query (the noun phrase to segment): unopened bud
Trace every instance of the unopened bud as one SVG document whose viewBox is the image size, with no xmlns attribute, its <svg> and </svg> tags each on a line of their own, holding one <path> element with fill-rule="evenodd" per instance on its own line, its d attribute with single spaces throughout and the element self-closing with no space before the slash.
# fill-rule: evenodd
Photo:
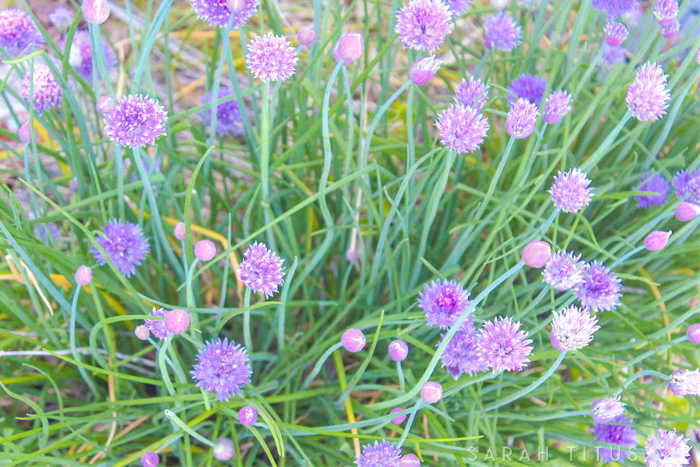
<svg viewBox="0 0 700 467">
<path fill-rule="evenodd" d="M 541 268 L 545 266 L 551 254 L 551 247 L 547 242 L 541 241 L 532 241 L 523 249 L 522 258 L 526 265 L 535 268 Z"/>
<path fill-rule="evenodd" d="M 314 43 L 317 39 L 317 35 L 313 27 L 308 25 L 300 28 L 297 34 L 298 41 L 302 45 L 310 45 Z"/>
<path fill-rule="evenodd" d="M 348 33 L 341 36 L 338 42 L 337 47 L 338 55 L 340 58 L 345 60 L 344 65 L 351 63 L 361 57 L 364 52 L 364 39 L 361 33 Z"/>
<path fill-rule="evenodd" d="M 665 232 L 661 231 L 654 231 L 646 237 L 644 241 L 644 245 L 646 249 L 651 251 L 660 250 L 665 248 L 672 233 L 672 231 Z"/>
<path fill-rule="evenodd" d="M 87 22 L 94 24 L 101 24 L 105 22 L 109 16 L 110 12 L 110 5 L 108 0 L 83 0 L 82 7 L 83 16 Z"/>
</svg>

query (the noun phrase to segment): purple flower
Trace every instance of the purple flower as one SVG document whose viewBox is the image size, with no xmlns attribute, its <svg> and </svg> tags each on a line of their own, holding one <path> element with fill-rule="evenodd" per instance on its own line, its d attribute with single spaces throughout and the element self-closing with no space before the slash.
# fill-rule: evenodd
<svg viewBox="0 0 700 467">
<path fill-rule="evenodd" d="M 521 41 L 521 26 L 510 16 L 502 11 L 488 17 L 484 22 L 485 31 L 485 45 L 487 49 L 497 48 L 503 50 L 510 50 L 518 46 Z"/>
<path fill-rule="evenodd" d="M 167 329 L 164 320 L 152 319 L 145 319 L 145 325 L 154 336 L 159 339 L 166 339 L 170 333 Z M 157 317 L 164 318 L 168 314 L 163 308 L 157 309 L 153 307 L 150 315 Z"/>
<path fill-rule="evenodd" d="M 375 441 L 374 445 L 368 444 L 364 445 L 362 455 L 356 456 L 355 464 L 359 467 L 396 467 L 399 465 L 401 453 L 401 448 L 385 440 L 380 443 Z"/>
<path fill-rule="evenodd" d="M 63 30 L 69 29 L 75 17 L 75 16 L 71 10 L 63 6 L 59 6 L 53 10 L 53 12 L 48 15 L 50 22 L 57 28 Z"/>
<path fill-rule="evenodd" d="M 663 37 L 667 39 L 673 38 L 679 32 L 681 25 L 678 19 L 673 19 L 670 23 L 661 25 L 661 32 Z"/>
<path fill-rule="evenodd" d="M 665 430 L 659 429 L 657 433 L 651 435 L 647 438 L 645 456 L 646 467 L 679 467 L 690 464 L 690 454 L 691 448 L 688 444 L 688 440 L 681 435 L 677 434 L 675 430 L 673 432 Z"/>
<path fill-rule="evenodd" d="M 252 371 L 246 349 L 232 340 L 216 338 L 217 339 L 206 342 L 206 346 L 199 350 L 196 358 L 197 362 L 190 373 L 196 382 L 196 386 L 204 389 L 211 393 L 216 392 L 216 401 L 227 402 L 231 396 L 240 395 L 241 389 L 251 381 Z"/>
<path fill-rule="evenodd" d="M 27 102 L 33 104 L 35 111 L 40 114 L 47 110 L 60 105 L 62 101 L 62 88 L 55 78 L 47 65 L 43 64 L 35 64 L 32 70 L 27 71 L 21 83 L 20 94 Z"/>
<path fill-rule="evenodd" d="M 554 346 L 561 351 L 576 351 L 588 346 L 593 339 L 593 334 L 601 328 L 597 324 L 598 320 L 596 316 L 591 316 L 590 310 L 582 310 L 572 305 L 558 312 L 554 311 L 554 317 L 552 323 L 551 339 Z"/>
<path fill-rule="evenodd" d="M 614 46 L 619 46 L 627 39 L 628 35 L 628 31 L 625 25 L 616 21 L 611 21 L 606 24 L 604 29 L 605 35 L 605 41 L 607 45 Z"/>
<path fill-rule="evenodd" d="M 416 61 L 411 67 L 409 74 L 411 80 L 414 84 L 419 86 L 427 84 L 434 76 L 442 64 L 442 60 L 437 58 L 433 54 L 432 56 L 426 57 Z"/>
<path fill-rule="evenodd" d="M 601 263 L 595 261 L 592 263 L 587 263 L 583 265 L 584 281 L 574 287 L 574 291 L 582 305 L 595 311 L 611 311 L 616 309 L 620 302 L 621 294 L 620 292 L 621 286 L 619 277 L 617 276 Z"/>
<path fill-rule="evenodd" d="M 225 0 L 190 0 L 192 8 L 198 18 L 207 21 L 210 25 L 222 27 L 227 27 L 229 23 L 232 13 L 227 6 Z M 242 8 L 233 14 L 233 21 L 232 26 L 235 30 L 247 22 L 249 18 L 257 14 L 258 9 L 259 0 L 241 0 Z"/>
<path fill-rule="evenodd" d="M 572 213 L 579 211 L 589 204 L 592 197 L 592 188 L 589 188 L 591 181 L 584 172 L 577 168 L 574 168 L 564 173 L 559 171 L 552 186 L 549 191 L 551 195 L 552 201 L 556 208 L 562 211 Z"/>
<path fill-rule="evenodd" d="M 266 244 L 256 242 L 248 248 L 244 254 L 244 260 L 241 264 L 239 274 L 241 281 L 249 288 L 255 292 L 260 292 L 267 298 L 271 296 L 278 291 L 278 286 L 283 283 L 284 269 L 282 265 L 284 261 L 278 257 L 277 254 L 267 249 Z"/>
<path fill-rule="evenodd" d="M 451 105 L 440 114 L 436 123 L 443 143 L 447 148 L 458 153 L 469 153 L 474 151 L 479 148 L 487 134 L 489 129 L 489 124 L 485 117 L 473 108 L 460 105 Z"/>
<path fill-rule="evenodd" d="M 676 370 L 670 377 L 670 388 L 675 395 L 683 397 L 687 395 L 691 395 L 700 396 L 700 368 L 694 371 L 683 369 Z"/>
<path fill-rule="evenodd" d="M 631 456 L 630 450 L 625 448 L 633 448 L 637 446 L 636 435 L 632 420 L 620 415 L 610 423 L 606 424 L 599 423 L 595 425 L 593 430 L 596 442 L 615 445 L 617 447 L 600 447 L 599 451 L 601 460 L 605 463 L 609 463 L 612 461 L 621 461 Z"/>
<path fill-rule="evenodd" d="M 653 8 L 654 15 L 661 27 L 664 27 L 673 24 L 677 19 L 679 8 L 678 2 L 674 0 L 657 0 Z"/>
<path fill-rule="evenodd" d="M 13 58 L 17 56 L 26 49 L 26 53 L 31 53 L 33 49 L 41 46 L 44 42 L 43 37 L 29 14 L 24 11 L 13 8 L 0 10 L 0 46 Z"/>
<path fill-rule="evenodd" d="M 262 36 L 256 36 L 248 46 L 247 65 L 257 79 L 264 81 L 283 81 L 289 79 L 295 72 L 295 66 L 298 60 L 296 51 L 287 40 L 285 36 L 277 36 L 270 32 Z"/>
<path fill-rule="evenodd" d="M 142 261 L 147 255 L 150 249 L 148 241 L 143 235 L 141 228 L 137 225 L 129 222 L 123 222 L 120 220 L 114 219 L 108 223 L 104 231 L 104 236 L 98 236 L 96 240 L 116 266 L 127 278 L 134 274 L 136 266 L 140 266 Z M 94 247 L 90 251 L 99 265 L 106 265 L 108 260 Z"/>
<path fill-rule="evenodd" d="M 570 252 L 560 251 L 550 256 L 543 273 L 544 281 L 556 290 L 561 291 L 569 290 L 583 281 L 582 264 L 580 263 L 581 255 L 575 256 L 575 252 Z"/>
<path fill-rule="evenodd" d="M 225 102 L 221 102 L 222 99 L 235 94 L 234 88 L 219 88 L 217 105 L 216 109 L 217 121 L 216 132 L 220 135 L 234 134 L 238 136 L 243 134 L 243 121 L 238 103 L 235 99 Z M 202 119 L 206 124 L 208 128 L 211 124 L 212 118 L 212 109 L 208 107 L 201 112 Z M 201 97 L 201 105 L 209 105 L 213 100 L 213 89 Z"/>
<path fill-rule="evenodd" d="M 446 35 L 451 33 L 453 29 L 452 13 L 446 4 L 441 0 L 411 0 L 396 13 L 396 26 L 395 31 L 400 35 L 404 47 L 416 50 L 424 50 L 431 53 L 439 48 Z"/>
<path fill-rule="evenodd" d="M 598 423 L 609 423 L 619 416 L 623 415 L 626 404 L 620 401 L 620 396 L 616 396 L 597 400 L 592 403 L 591 408 L 591 414 L 593 419 Z"/>
<path fill-rule="evenodd" d="M 438 326 L 442 329 L 449 329 L 465 311 L 471 302 L 469 299 L 470 294 L 456 281 L 446 281 L 437 280 L 429 284 L 425 284 L 423 291 L 419 292 L 418 305 L 426 314 L 427 324 L 430 326 Z M 463 328 L 471 324 L 466 321 L 462 325 Z"/>
<path fill-rule="evenodd" d="M 488 98 L 489 86 L 484 84 L 482 81 L 473 77 L 468 80 L 464 79 L 455 89 L 455 101 L 462 106 L 473 108 L 477 112 L 481 112 Z"/>
<path fill-rule="evenodd" d="M 84 79 L 88 82 L 92 82 L 93 76 L 93 54 L 89 32 L 86 30 L 76 31 L 69 52 L 69 62 Z M 106 68 L 108 72 L 116 67 L 117 61 L 113 51 L 108 45 L 106 41 L 102 40 L 102 44 L 104 52 Z M 65 37 L 63 47 L 65 53 L 66 43 L 65 45 Z"/>
<path fill-rule="evenodd" d="M 517 139 L 524 139 L 531 135 L 534 129 L 538 113 L 537 108 L 534 104 L 527 100 L 520 98 L 512 105 L 507 116 L 505 128 L 509 135 Z"/>
<path fill-rule="evenodd" d="M 547 83 L 545 79 L 524 73 L 514 80 L 512 84 L 507 89 L 508 93 L 507 96 L 508 104 L 512 105 L 520 98 L 526 99 L 535 105 L 538 109 L 545 92 L 547 85 Z"/>
<path fill-rule="evenodd" d="M 625 57 L 625 51 L 624 47 L 616 46 L 604 45 L 603 48 L 602 59 L 605 63 L 611 67 L 618 63 L 622 62 Z"/>
<path fill-rule="evenodd" d="M 507 371 L 520 371 L 529 363 L 528 356 L 532 353 L 533 347 L 529 346 L 533 341 L 528 338 L 528 332 L 520 330 L 521 323 L 513 323 L 510 317 L 506 318 L 497 317 L 491 322 L 486 322 L 480 331 L 478 339 L 478 348 L 487 364 L 494 372 Z"/>
<path fill-rule="evenodd" d="M 593 0 L 592 5 L 593 8 L 599 10 L 604 10 L 608 12 L 608 20 L 615 19 L 627 12 L 638 7 L 638 0 Z"/>
<path fill-rule="evenodd" d="M 111 113 L 104 115 L 105 130 L 110 139 L 118 145 L 135 148 L 154 144 L 159 137 L 165 134 L 166 129 L 167 113 L 157 100 L 146 96 L 136 95 L 129 95 L 122 98 L 119 104 Z"/>
<path fill-rule="evenodd" d="M 444 0 L 452 14 L 456 17 L 460 16 L 465 13 L 468 7 L 472 2 L 472 0 Z"/>
<path fill-rule="evenodd" d="M 690 173 L 684 170 L 678 171 L 674 177 L 673 186 L 678 198 L 696 205 L 700 205 L 700 169 Z"/>
<path fill-rule="evenodd" d="M 663 205 L 666 201 L 672 185 L 659 173 L 654 174 L 648 173 L 641 179 L 640 184 L 636 189 L 636 191 L 658 193 L 655 195 L 641 195 L 635 196 L 639 208 L 648 208 L 657 205 Z"/>
<path fill-rule="evenodd" d="M 567 91 L 559 90 L 550 94 L 546 99 L 545 104 L 543 118 L 549 124 L 557 123 L 562 118 L 571 111 L 571 96 Z"/>
<path fill-rule="evenodd" d="M 473 324 L 470 322 L 457 331 L 447 345 L 442 355 L 442 367 L 446 367 L 451 376 L 456 380 L 463 374 L 467 373 L 470 377 L 474 374 L 488 369 L 488 365 L 479 350 L 478 343 L 478 334 L 476 329 Z"/>
<path fill-rule="evenodd" d="M 639 120 L 644 121 L 652 121 L 660 118 L 664 115 L 669 104 L 670 96 L 669 92 L 666 88 L 667 80 L 668 75 L 664 74 L 662 66 L 655 63 L 648 62 L 639 68 L 635 79 L 628 89 L 626 100 L 627 105 L 633 116 Z"/>
</svg>

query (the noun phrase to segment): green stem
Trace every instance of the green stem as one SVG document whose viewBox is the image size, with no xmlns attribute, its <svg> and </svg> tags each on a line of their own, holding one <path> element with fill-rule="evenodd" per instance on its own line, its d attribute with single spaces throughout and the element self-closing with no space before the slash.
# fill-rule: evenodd
<svg viewBox="0 0 700 467">
<path fill-rule="evenodd" d="M 270 195 L 269 180 L 270 146 L 270 81 L 265 81 L 263 85 L 262 96 L 261 130 L 260 155 L 261 202 L 264 214 L 265 222 L 269 223 L 272 218 L 271 207 L 268 200 Z M 267 237 L 268 243 L 273 250 L 276 249 L 273 235 L 271 230 L 267 230 Z"/>
<path fill-rule="evenodd" d="M 252 345 L 250 315 L 250 310 L 247 309 L 250 305 L 251 293 L 251 289 L 246 288 L 244 295 L 244 302 L 243 307 L 246 308 L 244 312 L 244 324 L 243 328 L 244 334 L 244 344 L 247 350 L 249 355 L 252 355 L 253 349 Z"/>
<path fill-rule="evenodd" d="M 329 348 L 321 357 L 317 362 L 312 371 L 307 377 L 302 385 L 302 390 L 306 390 L 319 373 L 322 367 L 325 362 L 334 352 L 342 347 L 342 343 L 339 342 Z"/>
<path fill-rule="evenodd" d="M 158 353 L 158 363 L 162 376 L 162 378 L 167 389 L 169 394 L 174 397 L 175 391 L 172 383 L 170 380 L 165 361 L 166 356 L 166 352 L 169 345 L 173 338 L 173 334 L 170 333 L 159 350 Z"/>
<path fill-rule="evenodd" d="M 195 430 L 190 427 L 184 422 L 174 413 L 167 409 L 164 412 L 167 417 L 184 431 L 192 437 L 196 439 L 202 443 L 207 445 L 213 448 L 217 447 L 215 443 L 199 434 Z"/>
</svg>

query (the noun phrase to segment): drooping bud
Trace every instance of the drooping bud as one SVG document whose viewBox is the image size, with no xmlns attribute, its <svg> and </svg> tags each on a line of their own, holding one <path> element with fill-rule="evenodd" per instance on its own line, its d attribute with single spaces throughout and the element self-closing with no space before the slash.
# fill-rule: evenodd
<svg viewBox="0 0 700 467">
<path fill-rule="evenodd" d="M 420 393 L 423 400 L 428 403 L 435 403 L 439 401 L 442 397 L 443 389 L 439 383 L 431 381 L 427 381 L 421 388 Z"/>
<path fill-rule="evenodd" d="M 190 322 L 190 317 L 189 313 L 185 310 L 181 309 L 174 309 L 166 314 L 165 319 L 165 323 L 166 329 L 170 332 L 174 334 L 179 334 L 184 332 L 188 329 Z"/>
<path fill-rule="evenodd" d="M 105 22 L 109 16 L 110 12 L 110 5 L 108 0 L 83 0 L 82 7 L 83 16 L 87 22 L 94 24 L 101 24 Z"/>
<path fill-rule="evenodd" d="M 150 331 L 148 327 L 144 325 L 140 325 L 135 328 L 134 333 L 136 337 L 140 340 L 145 341 L 146 339 L 147 341 L 150 336 Z"/>
<path fill-rule="evenodd" d="M 416 61 L 411 67 L 409 74 L 411 81 L 416 85 L 421 86 L 427 84 L 434 76 L 442 64 L 442 60 L 437 58 L 433 55 Z"/>
<path fill-rule="evenodd" d="M 546 242 L 537 240 L 531 242 L 523 249 L 522 258 L 526 265 L 535 268 L 541 268 L 545 266 L 551 255 L 551 246 Z"/>
<path fill-rule="evenodd" d="M 212 241 L 208 240 L 202 240 L 197 242 L 194 249 L 194 253 L 197 258 L 201 261 L 209 261 L 215 257 L 216 253 L 216 246 Z"/>
<path fill-rule="evenodd" d="M 687 202 L 683 201 L 677 205 L 675 211 L 675 215 L 677 219 L 683 222 L 687 222 L 697 217 L 700 213 L 700 206 Z"/>
<path fill-rule="evenodd" d="M 93 278 L 93 274 L 91 268 L 82 264 L 77 270 L 75 274 L 75 279 L 76 283 L 82 286 L 86 286 L 90 284 Z"/>
<path fill-rule="evenodd" d="M 114 99 L 109 96 L 101 96 L 97 101 L 97 110 L 104 115 L 110 114 L 116 107 L 116 103 L 115 99 Z"/>
<path fill-rule="evenodd" d="M 594 421 L 598 423 L 609 423 L 624 413 L 626 404 L 620 401 L 620 396 L 611 397 L 595 400 L 591 406 L 591 415 Z"/>
<path fill-rule="evenodd" d="M 245 7 L 245 0 L 226 0 L 226 5 L 230 12 L 235 14 L 241 12 Z"/>
<path fill-rule="evenodd" d="M 358 329 L 351 328 L 344 333 L 341 338 L 341 343 L 344 348 L 348 351 L 352 353 L 356 353 L 362 350 L 366 344 L 366 339 L 362 331 Z"/>
<path fill-rule="evenodd" d="M 27 145 L 31 143 L 31 129 L 30 122 L 28 121 L 22 124 L 18 130 L 18 135 L 19 139 L 22 144 Z"/>
<path fill-rule="evenodd" d="M 347 65 L 361 57 L 364 52 L 364 38 L 361 34 L 352 32 L 342 35 L 339 40 L 337 46 L 338 55 L 341 59 L 345 60 L 344 65 Z"/>
<path fill-rule="evenodd" d="M 310 45 L 314 43 L 317 38 L 317 34 L 312 26 L 307 25 L 300 28 L 297 34 L 298 41 L 302 45 Z"/>
<path fill-rule="evenodd" d="M 644 245 L 646 249 L 651 251 L 660 250 L 665 248 L 672 233 L 672 231 L 665 232 L 661 231 L 654 231 L 646 237 L 644 241 Z"/>
</svg>

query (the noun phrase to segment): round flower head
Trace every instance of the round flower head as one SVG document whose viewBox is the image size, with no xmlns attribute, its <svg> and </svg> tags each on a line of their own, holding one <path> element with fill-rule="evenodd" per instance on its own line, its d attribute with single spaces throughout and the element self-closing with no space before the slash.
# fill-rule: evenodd
<svg viewBox="0 0 700 467">
<path fill-rule="evenodd" d="M 175 309 L 165 314 L 165 326 L 167 330 L 171 333 L 176 334 L 180 334 L 186 331 L 189 327 L 191 319 L 189 314 L 186 310 L 180 309 Z"/>
<path fill-rule="evenodd" d="M 673 23 L 677 19 L 679 11 L 679 3 L 675 0 L 657 0 L 653 8 L 653 12 L 655 17 L 661 26 L 663 27 Z"/>
<path fill-rule="evenodd" d="M 211 26 L 227 27 L 233 14 L 233 19 L 232 28 L 236 29 L 247 22 L 249 18 L 258 13 L 258 8 L 259 0 L 243 0 L 239 2 L 241 7 L 234 13 L 228 8 L 226 0 L 190 0 L 192 8 L 198 18 L 207 21 Z"/>
<path fill-rule="evenodd" d="M 697 170 L 689 173 L 684 170 L 678 171 L 674 177 L 673 184 L 677 197 L 692 204 L 700 205 L 700 169 Z"/>
<path fill-rule="evenodd" d="M 561 351 L 576 351 L 588 346 L 593 339 L 593 334 L 601 327 L 597 326 L 598 318 L 591 315 L 590 310 L 582 310 L 572 305 L 558 312 L 554 311 L 554 317 L 552 323 L 551 339 L 554 347 Z"/>
<path fill-rule="evenodd" d="M 628 35 L 628 31 L 625 25 L 616 21 L 612 21 L 607 23 L 604 30 L 605 34 L 605 40 L 606 44 L 613 46 L 619 46 L 627 39 Z"/>
<path fill-rule="evenodd" d="M 306 25 L 300 28 L 297 33 L 297 39 L 301 45 L 310 45 L 314 43 L 317 38 L 317 34 L 313 27 L 314 26 Z"/>
<path fill-rule="evenodd" d="M 61 30 L 68 30 L 70 27 L 75 17 L 71 10 L 63 6 L 59 6 L 53 10 L 53 12 L 48 15 L 49 20 L 53 26 Z"/>
<path fill-rule="evenodd" d="M 21 83 L 20 94 L 27 102 L 33 104 L 35 111 L 40 114 L 49 109 L 60 105 L 62 100 L 62 88 L 55 78 L 47 65 L 43 64 L 35 64 L 32 70 L 27 71 Z"/>
<path fill-rule="evenodd" d="M 571 111 L 571 96 L 567 91 L 559 90 L 550 94 L 546 99 L 545 104 L 543 118 L 549 124 L 557 123 L 562 118 Z"/>
<path fill-rule="evenodd" d="M 476 329 L 470 322 L 468 325 L 458 330 L 449 342 L 442 355 L 442 367 L 445 367 L 452 377 L 456 380 L 463 374 L 471 376 L 482 371 L 488 370 L 488 365 L 480 352 L 478 344 L 478 334 Z"/>
<path fill-rule="evenodd" d="M 216 112 L 217 120 L 216 133 L 222 135 L 233 134 L 239 137 L 244 132 L 241 112 L 237 101 L 233 99 L 226 102 L 221 102 L 221 100 L 229 96 L 234 95 L 235 92 L 233 88 L 219 88 L 217 100 Z M 201 112 L 201 118 L 209 128 L 212 120 L 212 109 L 208 107 Z M 201 105 L 209 105 L 213 100 L 213 89 L 201 97 Z"/>
<path fill-rule="evenodd" d="M 603 48 L 602 59 L 604 63 L 611 67 L 621 62 L 625 59 L 625 49 L 620 46 L 614 46 L 604 45 Z"/>
<path fill-rule="evenodd" d="M 611 422 L 618 417 L 624 414 L 626 404 L 620 401 L 620 396 L 616 396 L 597 400 L 592 403 L 591 408 L 591 414 L 593 419 L 598 423 L 607 423 Z"/>
<path fill-rule="evenodd" d="M 594 9 L 607 11 L 609 20 L 615 19 L 627 12 L 635 9 L 638 5 L 638 0 L 592 0 L 592 6 Z"/>
<path fill-rule="evenodd" d="M 421 467 L 421 460 L 416 455 L 412 454 L 407 454 L 401 458 L 400 467 Z"/>
<path fill-rule="evenodd" d="M 355 463 L 358 467 L 397 467 L 400 461 L 401 448 L 385 440 L 381 442 L 375 441 L 374 445 L 369 444 L 363 445 L 362 455 L 358 455 L 356 458 Z"/>
<path fill-rule="evenodd" d="M 676 36 L 680 30 L 681 25 L 678 19 L 674 19 L 668 24 L 661 25 L 661 31 L 663 38 L 670 39 Z"/>
<path fill-rule="evenodd" d="M 117 107 L 111 113 L 104 116 L 105 130 L 110 139 L 118 145 L 132 148 L 143 147 L 154 144 L 159 137 L 165 134 L 166 129 L 167 113 L 157 100 L 142 95 L 129 95 L 122 98 Z"/>
<path fill-rule="evenodd" d="M 110 5 L 109 0 L 83 0 L 82 2 L 81 9 L 84 19 L 89 23 L 98 25 L 103 23 L 108 19 L 110 12 Z"/>
<path fill-rule="evenodd" d="M 614 460 L 619 462 L 631 456 L 630 448 L 636 447 L 637 443 L 636 439 L 637 435 L 635 430 L 632 424 L 632 420 L 620 415 L 610 423 L 606 424 L 599 423 L 594 426 L 595 442 L 617 445 L 614 447 L 601 446 L 598 448 L 600 455 L 600 459 L 605 463 L 609 463 Z"/>
<path fill-rule="evenodd" d="M 658 432 L 649 436 L 646 441 L 645 460 L 647 467 L 679 467 L 690 464 L 690 458 L 691 446 L 688 445 L 688 440 L 675 432 L 659 429 Z"/>
<path fill-rule="evenodd" d="M 160 461 L 159 457 L 157 453 L 152 451 L 149 451 L 142 455 L 140 460 L 143 467 L 157 467 Z"/>
<path fill-rule="evenodd" d="M 116 266 L 127 278 L 134 274 L 136 266 L 140 266 L 142 260 L 144 260 L 150 249 L 148 241 L 143 235 L 141 228 L 137 225 L 129 222 L 123 222 L 114 218 L 104 229 L 104 236 L 98 235 L 96 240 Z M 107 260 L 97 248 L 93 247 L 90 251 L 99 265 L 107 265 Z"/>
<path fill-rule="evenodd" d="M 442 329 L 449 329 L 468 307 L 471 302 L 469 299 L 469 295 L 457 281 L 446 281 L 437 280 L 429 284 L 425 284 L 423 291 L 420 292 L 418 300 L 419 307 L 426 313 L 427 323 L 430 326 L 438 326 Z M 466 320 L 463 326 L 467 324 Z"/>
<path fill-rule="evenodd" d="M 456 17 L 460 16 L 465 13 L 468 7 L 472 2 L 472 0 L 445 0 L 446 5 L 447 3 L 448 8 L 452 14 Z"/>
<path fill-rule="evenodd" d="M 366 343 L 366 338 L 364 334 L 361 330 L 354 328 L 349 328 L 341 337 L 341 343 L 344 348 L 348 351 L 352 353 L 356 353 L 360 351 L 365 347 Z"/>
<path fill-rule="evenodd" d="M 342 35 L 339 39 L 336 48 L 338 56 L 343 59 L 346 66 L 358 59 L 364 54 L 364 37 L 361 33 L 351 32 Z"/>
<path fill-rule="evenodd" d="M 521 254 L 522 259 L 525 264 L 531 267 L 539 269 L 546 265 L 551 255 L 551 247 L 549 243 L 541 240 L 534 240 L 527 244 Z"/>
<path fill-rule="evenodd" d="M 583 281 L 582 264 L 580 263 L 581 255 L 575 256 L 575 253 L 571 252 L 560 251 L 550 256 L 549 260 L 546 265 L 543 274 L 544 281 L 556 290 L 561 291 L 569 290 Z"/>
<path fill-rule="evenodd" d="M 392 423 L 399 425 L 403 423 L 406 420 L 407 416 L 405 415 L 401 415 L 397 417 L 393 419 L 392 418 Z M 401 412 L 406 409 L 402 408 L 396 408 L 392 410 L 391 409 L 390 414 L 393 414 Z"/>
<path fill-rule="evenodd" d="M 488 17 L 484 22 L 485 31 L 485 45 L 487 49 L 497 48 L 503 50 L 510 50 L 518 46 L 521 41 L 521 26 L 510 16 L 502 11 Z"/>
<path fill-rule="evenodd" d="M 578 168 L 575 168 L 563 173 L 559 171 L 549 192 L 553 203 L 556 208 L 565 212 L 574 213 L 579 211 L 588 205 L 593 195 L 592 190 L 589 186 L 591 182 L 587 177 L 587 175 Z"/>
<path fill-rule="evenodd" d="M 507 89 L 508 92 L 507 96 L 508 104 L 512 105 L 520 98 L 528 100 L 538 108 L 543 97 L 547 86 L 547 83 L 545 79 L 528 74 L 520 74 Z"/>
<path fill-rule="evenodd" d="M 650 251 L 660 250 L 666 247 L 669 239 L 672 234 L 672 231 L 665 232 L 663 231 L 654 231 L 645 237 L 644 244 L 645 248 Z"/>
<path fill-rule="evenodd" d="M 527 100 L 520 98 L 512 105 L 508 113 L 505 127 L 509 135 L 517 139 L 524 139 L 531 135 L 534 130 L 538 112 L 536 106 Z"/>
<path fill-rule="evenodd" d="M 284 269 L 282 265 L 283 261 L 275 253 L 270 250 L 262 243 L 256 242 L 248 248 L 244 254 L 245 259 L 241 264 L 239 273 L 241 281 L 249 288 L 256 292 L 260 292 L 267 298 L 271 296 L 278 291 L 278 287 L 283 281 Z"/>
<path fill-rule="evenodd" d="M 400 35 L 404 47 L 416 50 L 424 50 L 431 53 L 438 49 L 446 36 L 453 31 L 452 13 L 446 4 L 441 0 L 411 0 L 402 7 L 396 15 L 396 26 L 395 31 Z"/>
<path fill-rule="evenodd" d="M 83 78 L 88 82 L 92 82 L 93 76 L 93 52 L 89 32 L 86 30 L 76 31 L 70 47 L 69 54 L 69 62 Z M 102 40 L 102 48 L 104 52 L 106 68 L 108 72 L 115 68 L 117 63 L 114 53 L 108 45 L 106 41 Z M 63 48 L 65 54 L 66 50 L 65 38 Z"/>
<path fill-rule="evenodd" d="M 688 395 L 700 396 L 700 369 L 693 371 L 684 369 L 681 369 L 674 371 L 670 378 L 670 388 L 675 395 L 682 397 Z"/>
<path fill-rule="evenodd" d="M 195 257 L 201 261 L 209 261 L 216 256 L 216 246 L 212 241 L 208 240 L 201 240 L 195 244 L 194 251 Z"/>
<path fill-rule="evenodd" d="M 403 341 L 399 340 L 393 340 L 388 347 L 388 352 L 391 359 L 396 362 L 400 362 L 406 359 L 409 353 L 409 348 L 407 344 Z"/>
<path fill-rule="evenodd" d="M 144 341 L 149 339 L 150 335 L 150 331 L 148 327 L 144 325 L 140 325 L 135 327 L 134 333 L 136 337 L 140 340 Z"/>
<path fill-rule="evenodd" d="M 90 284 L 92 280 L 93 276 L 92 270 L 89 266 L 81 265 L 76 271 L 75 275 L 75 279 L 76 283 L 82 286 L 86 286 Z"/>
<path fill-rule="evenodd" d="M 468 82 L 465 78 L 455 89 L 455 101 L 462 106 L 473 108 L 477 112 L 481 112 L 488 98 L 489 86 L 484 84 L 483 82 L 476 78 L 472 77 Z"/>
<path fill-rule="evenodd" d="M 437 403 L 441 398 L 443 393 L 443 389 L 441 385 L 437 382 L 432 381 L 428 381 L 422 385 L 420 392 L 421 398 L 426 402 L 430 404 Z"/>
<path fill-rule="evenodd" d="M 163 339 L 167 338 L 170 333 L 166 327 L 165 320 L 155 319 L 145 319 L 145 325 L 155 337 L 159 339 Z M 167 313 L 163 308 L 157 309 L 153 307 L 150 315 L 161 318 L 166 318 Z"/>
<path fill-rule="evenodd" d="M 5 49 L 12 59 L 17 56 L 25 50 L 25 54 L 30 53 L 44 43 L 43 37 L 31 17 L 27 12 L 13 8 L 0 10 L 0 47 Z"/>
<path fill-rule="evenodd" d="M 520 323 L 513 323 L 510 317 L 506 318 L 497 317 L 491 322 L 486 322 L 480 331 L 478 339 L 478 347 L 480 352 L 487 364 L 494 372 L 507 371 L 519 371 L 529 364 L 528 356 L 532 353 L 533 347 L 529 346 L 533 340 L 527 339 L 528 333 L 520 328 Z"/>
<path fill-rule="evenodd" d="M 639 68 L 635 79 L 628 89 L 626 100 L 627 105 L 633 116 L 641 121 L 651 121 L 659 119 L 665 114 L 669 104 L 670 94 L 666 87 L 668 75 L 664 74 L 662 66 L 655 63 L 648 62 Z"/>
<path fill-rule="evenodd" d="M 595 262 L 582 265 L 583 281 L 574 288 L 575 294 L 584 307 L 590 308 L 594 311 L 611 311 L 616 309 L 620 302 L 621 294 L 620 292 L 621 286 L 619 277 L 617 276 L 601 263 Z"/>
<path fill-rule="evenodd" d="M 251 426 L 256 423 L 258 416 L 258 412 L 254 407 L 250 406 L 245 406 L 239 411 L 238 418 L 239 422 L 245 426 Z"/>
<path fill-rule="evenodd" d="M 474 151 L 479 148 L 487 134 L 489 129 L 489 124 L 485 117 L 472 107 L 467 107 L 460 105 L 451 105 L 440 114 L 436 123 L 443 143 L 447 148 L 458 153 L 469 153 Z"/>
<path fill-rule="evenodd" d="M 419 86 L 427 84 L 434 76 L 437 72 L 442 64 L 442 60 L 437 58 L 433 55 L 416 61 L 411 67 L 409 74 L 411 80 L 414 84 Z"/>
<path fill-rule="evenodd" d="M 235 456 L 235 445 L 230 439 L 222 437 L 218 437 L 215 444 L 212 455 L 216 459 L 222 461 L 227 461 L 231 459 Z"/>
<path fill-rule="evenodd" d="M 649 173 L 642 178 L 636 190 L 642 192 L 649 192 L 658 193 L 655 195 L 641 195 L 635 196 L 639 208 L 648 208 L 652 206 L 664 205 L 666 201 L 672 185 L 659 173 L 654 174 Z"/>
<path fill-rule="evenodd" d="M 256 36 L 248 46 L 247 63 L 248 67 L 257 78 L 263 81 L 283 81 L 289 79 L 295 72 L 295 66 L 298 60 L 296 51 L 287 40 L 285 36 L 278 36 L 271 33 L 261 36 Z"/>
<path fill-rule="evenodd" d="M 233 395 L 239 395 L 243 386 L 251 381 L 252 369 L 248 361 L 248 354 L 245 348 L 231 340 L 217 338 L 207 342 L 205 347 L 200 350 L 196 358 L 197 362 L 191 372 L 197 387 L 201 387 L 211 393 L 216 392 L 216 401 L 227 402 Z"/>
</svg>

